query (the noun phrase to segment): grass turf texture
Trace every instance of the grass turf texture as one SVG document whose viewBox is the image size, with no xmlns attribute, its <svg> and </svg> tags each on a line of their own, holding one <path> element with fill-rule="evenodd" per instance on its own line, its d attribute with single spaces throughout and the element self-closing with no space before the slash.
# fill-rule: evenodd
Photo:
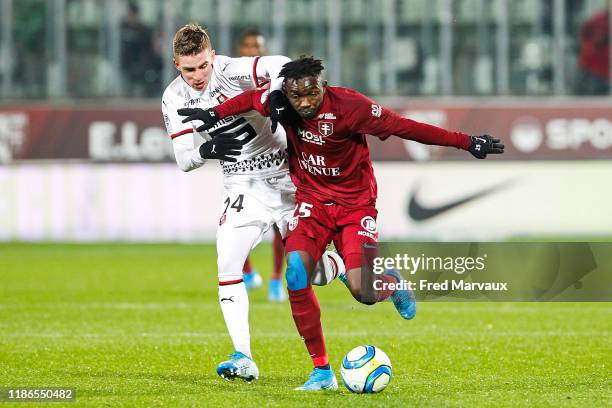
<svg viewBox="0 0 612 408">
<path fill-rule="evenodd" d="M 374 344 L 385 351 L 393 363 L 394 376 L 387 390 L 377 395 L 351 395 L 341 384 L 338 392 L 298 393 L 292 389 L 304 382 L 311 369 L 309 359 L 292 321 L 289 304 L 268 304 L 264 288 L 251 294 L 251 323 L 253 350 L 262 378 L 252 384 L 225 381 L 216 376 L 214 367 L 232 351 L 217 301 L 214 246 L 205 245 L 46 245 L 10 244 L 0 246 L 0 386 L 63 386 L 76 388 L 78 402 L 52 405 L 79 406 L 372 406 L 611 406 L 611 345 L 612 309 L 610 304 L 512 303 L 421 303 L 415 321 L 401 321 L 390 303 L 367 307 L 354 302 L 340 281 L 317 290 L 331 362 L 338 377 L 340 361 L 346 352 L 358 344 Z M 269 245 L 257 249 L 252 260 L 266 278 L 271 262 Z"/>
</svg>

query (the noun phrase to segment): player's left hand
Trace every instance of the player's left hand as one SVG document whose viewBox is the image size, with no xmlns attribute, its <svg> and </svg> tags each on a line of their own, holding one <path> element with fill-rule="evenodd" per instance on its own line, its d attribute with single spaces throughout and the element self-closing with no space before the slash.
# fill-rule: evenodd
<svg viewBox="0 0 612 408">
<path fill-rule="evenodd" d="M 470 136 L 470 141 L 469 152 L 475 157 L 479 159 L 485 159 L 488 154 L 500 154 L 504 153 L 504 145 L 500 143 L 500 139 L 487 135 L 480 136 Z"/>
<path fill-rule="evenodd" d="M 177 113 L 182 116 L 188 116 L 181 121 L 184 123 L 195 120 L 199 120 L 203 122 L 203 125 L 200 125 L 196 130 L 200 132 L 208 130 L 214 126 L 219 120 L 219 116 L 214 108 L 210 108 L 205 110 L 200 108 L 182 108 L 177 110 Z"/>
</svg>

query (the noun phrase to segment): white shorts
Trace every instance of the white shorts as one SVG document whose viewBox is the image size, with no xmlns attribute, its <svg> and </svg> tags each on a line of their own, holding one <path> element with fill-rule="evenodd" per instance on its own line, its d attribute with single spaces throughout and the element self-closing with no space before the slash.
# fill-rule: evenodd
<svg viewBox="0 0 612 408">
<path fill-rule="evenodd" d="M 232 177 L 227 179 L 224 188 L 224 194 L 217 232 L 217 246 L 219 277 L 221 281 L 241 277 L 242 273 L 242 267 L 250 251 L 262 240 L 263 236 L 275 223 L 283 237 L 285 237 L 288 223 L 293 215 L 295 204 L 295 187 L 290 178 L 289 173 L 280 176 L 263 179 L 257 179 L 250 177 Z"/>
</svg>

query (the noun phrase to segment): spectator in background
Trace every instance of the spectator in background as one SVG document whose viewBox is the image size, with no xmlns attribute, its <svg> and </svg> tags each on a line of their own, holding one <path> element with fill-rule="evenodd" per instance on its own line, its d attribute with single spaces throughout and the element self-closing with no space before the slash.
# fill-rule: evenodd
<svg viewBox="0 0 612 408">
<path fill-rule="evenodd" d="M 610 85 L 609 54 L 609 41 L 610 29 L 609 25 L 610 13 L 607 9 L 594 15 L 583 24 L 580 30 L 580 53 L 578 63 L 581 73 L 578 85 L 578 93 L 586 95 L 601 95 L 608 94 Z"/>
<path fill-rule="evenodd" d="M 284 248 L 281 235 L 276 225 L 274 225 L 273 254 L 273 272 L 270 279 L 268 287 L 268 299 L 271 301 L 284 301 L 286 297 L 282 281 L 282 273 L 284 262 Z M 254 57 L 266 55 L 265 39 L 262 33 L 256 29 L 251 28 L 242 32 L 238 40 L 237 47 L 237 52 L 240 57 Z M 263 280 L 259 273 L 253 269 L 250 259 L 248 256 L 243 267 L 244 283 L 248 290 L 254 289 L 260 286 Z"/>
<path fill-rule="evenodd" d="M 265 39 L 262 33 L 256 29 L 247 29 L 240 35 L 237 49 L 239 56 L 243 57 L 247 57 L 264 56 L 267 52 L 265 46 Z"/>
<path fill-rule="evenodd" d="M 130 2 L 128 6 L 128 15 L 121 25 L 121 62 L 123 69 L 123 84 L 128 96 L 143 97 L 150 97 L 158 94 L 161 87 L 161 60 L 155 51 L 153 45 L 153 35 L 152 30 L 141 21 L 140 8 L 136 3 Z"/>
</svg>

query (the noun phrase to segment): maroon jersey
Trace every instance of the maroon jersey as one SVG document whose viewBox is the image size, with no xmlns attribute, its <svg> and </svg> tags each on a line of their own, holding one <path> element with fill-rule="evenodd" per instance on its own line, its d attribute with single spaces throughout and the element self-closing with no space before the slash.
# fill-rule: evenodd
<svg viewBox="0 0 612 408">
<path fill-rule="evenodd" d="M 284 126 L 287 134 L 291 177 L 297 188 L 296 201 L 305 201 L 313 199 L 323 203 L 335 203 L 352 208 L 375 204 L 377 193 L 376 179 L 373 172 L 366 135 L 372 135 L 383 140 L 392 135 L 429 144 L 453 146 L 467 150 L 469 146 L 469 138 L 465 133 L 447 131 L 443 129 L 404 118 L 353 90 L 341 87 L 326 86 L 323 101 L 315 117 L 308 120 L 301 120 L 292 126 Z M 247 92 L 227 101 L 216 109 L 221 118 L 255 108 L 263 115 L 270 115 L 266 101 L 267 91 L 256 90 Z"/>
</svg>

